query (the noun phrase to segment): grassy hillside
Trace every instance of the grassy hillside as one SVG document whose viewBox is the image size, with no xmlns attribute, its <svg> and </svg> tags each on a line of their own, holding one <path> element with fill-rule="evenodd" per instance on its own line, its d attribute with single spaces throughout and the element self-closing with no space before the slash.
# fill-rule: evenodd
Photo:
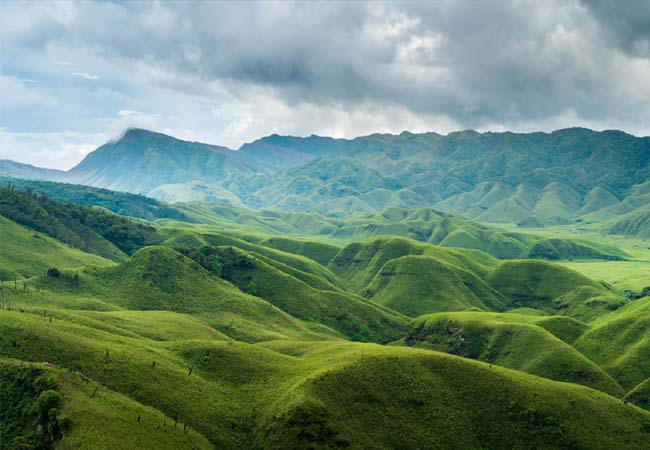
<svg viewBox="0 0 650 450">
<path fill-rule="evenodd" d="M 470 130 L 454 132 L 444 136 L 434 133 L 375 134 L 348 140 L 314 136 L 302 138 L 272 135 L 242 146 L 241 151 L 232 151 L 224 147 L 185 141 L 143 129 L 129 129 L 120 139 L 106 143 L 87 156 L 79 165 L 67 172 L 46 170 L 8 161 L 0 161 L 0 173 L 4 175 L 78 183 L 154 196 L 167 201 L 190 200 L 214 201 L 252 208 L 319 213 L 333 217 L 342 217 L 355 213 L 374 213 L 390 207 L 405 208 L 431 207 L 485 222 L 514 223 L 560 224 L 597 217 L 613 217 L 648 204 L 641 199 L 647 192 L 650 141 L 648 137 L 637 137 L 615 130 L 597 132 L 582 128 L 568 128 L 549 133 L 481 133 Z"/>
<path fill-rule="evenodd" d="M 559 337 L 553 334 L 554 330 L 570 331 L 569 336 L 576 331 L 584 331 L 585 325 L 566 317 L 538 317 L 515 314 L 503 314 L 476 312 L 444 313 L 421 316 L 412 322 L 403 342 L 408 346 L 441 351 L 522 371 L 554 380 L 570 382 L 585 385 L 619 397 L 625 392 L 614 379 Z M 566 338 L 566 334 L 559 335 Z"/>
<path fill-rule="evenodd" d="M 277 406 L 281 412 L 267 426 L 267 447 L 272 448 L 434 448 L 457 449 L 478 448 L 493 449 L 516 448 L 623 448 L 648 445 L 646 429 L 647 413 L 600 393 L 572 385 L 552 382 L 521 373 L 438 353 L 385 350 L 381 352 L 367 348 L 363 356 L 309 378 L 281 398 Z M 598 424 L 607 424 L 605 433 Z M 617 427 L 624 427 L 630 434 Z"/>
<path fill-rule="evenodd" d="M 346 246 L 333 258 L 328 267 L 347 282 L 351 289 L 361 292 L 372 280 L 388 261 L 404 256 L 413 255 L 431 256 L 436 258 L 440 261 L 481 275 L 485 274 L 498 265 L 498 261 L 485 253 L 471 250 L 449 249 L 417 242 L 412 240 L 396 237 L 379 237 L 360 243 L 354 243 Z"/>
<path fill-rule="evenodd" d="M 650 336 L 648 332 L 650 325 L 650 297 L 631 302 L 618 310 L 595 320 L 588 331 L 576 341 L 575 347 L 610 373 L 625 389 L 632 389 L 650 377 Z"/>
<path fill-rule="evenodd" d="M 196 180 L 210 182 L 224 181 L 230 174 L 237 175 L 253 174 L 264 171 L 265 166 L 260 162 L 223 147 L 179 140 L 167 135 L 140 129 L 128 129 L 120 139 L 106 143 L 85 157 L 83 161 L 65 174 L 65 180 L 70 182 L 141 194 L 146 194 L 159 186 Z"/>
<path fill-rule="evenodd" d="M 650 378 L 648 378 L 633 389 L 625 396 L 625 400 L 633 403 L 638 406 L 647 410 L 650 410 Z"/>
<path fill-rule="evenodd" d="M 363 293 L 365 297 L 375 302 L 414 317 L 428 312 L 465 310 L 475 308 L 485 310 L 500 310 L 504 308 L 502 295 L 492 289 L 474 273 L 441 261 L 434 257 L 417 255 L 409 255 L 393 259 L 385 263 L 376 274 Z"/>
<path fill-rule="evenodd" d="M 89 264 L 93 264 L 103 266 L 112 264 L 111 260 L 73 248 L 43 234 L 36 232 L 0 216 L 0 275 L 3 280 L 28 277 L 43 273 L 53 266 L 60 269 L 79 267 Z"/>
<path fill-rule="evenodd" d="M 290 267 L 282 267 L 276 262 L 256 253 L 229 247 L 203 248 L 203 253 L 218 260 L 220 277 L 232 283 L 241 290 L 264 299 L 289 314 L 300 319 L 323 324 L 354 340 L 381 342 L 387 342 L 395 339 L 401 335 L 406 324 L 406 319 L 391 310 L 385 310 L 376 306 L 360 297 L 337 290 L 319 289 L 308 279 L 301 280 Z"/>
<path fill-rule="evenodd" d="M 160 412 L 132 400 L 128 397 L 106 389 L 95 389 L 96 384 L 70 375 L 69 371 L 51 365 L 37 364 L 26 365 L 15 360 L 0 359 L 0 380 L 3 410 L 0 422 L 0 448 L 48 448 L 67 449 L 90 448 L 183 448 L 205 449 L 212 448 L 211 444 L 194 430 L 170 426 L 174 423 L 172 418 L 163 416 Z"/>
<path fill-rule="evenodd" d="M 8 177 L 0 177 L 0 185 L 10 186 L 20 191 L 29 191 L 44 195 L 51 199 L 64 203 L 71 203 L 86 206 L 98 206 L 118 214 L 147 220 L 168 219 L 191 222 L 192 220 L 174 207 L 145 196 L 80 185 L 57 182 L 40 181 Z"/>
<path fill-rule="evenodd" d="M 605 314 L 618 308 L 625 304 L 624 299 L 604 286 L 574 271 L 561 266 L 541 261 L 528 260 L 504 262 L 486 278 L 489 286 L 505 295 L 507 307 L 531 307 L 545 311 L 566 314 L 581 320 L 590 320 L 600 315 Z"/>
<path fill-rule="evenodd" d="M 8 190 L 2 201 L 14 216 L 44 226 L 49 234 L 87 231 L 96 245 L 113 245 L 118 264 L 73 248 L 0 216 L 1 231 L 12 238 L 0 261 L 11 271 L 34 276 L 17 285 L 10 281 L 0 283 L 0 396 L 0 435 L 11 448 L 165 449 L 408 448 L 457 449 L 644 449 L 650 441 L 650 413 L 648 408 L 647 299 L 628 300 L 607 286 L 563 266 L 539 260 L 500 260 L 480 249 L 434 245 L 471 239 L 458 229 L 465 222 L 428 210 L 389 209 L 382 213 L 385 228 L 368 225 L 368 238 L 360 242 L 332 244 L 277 230 L 306 228 L 330 236 L 345 228 L 362 230 L 363 215 L 338 228 L 336 220 L 298 213 L 245 212 L 233 207 L 190 205 L 193 213 L 212 217 L 213 225 L 163 219 L 156 228 L 102 211 Z M 374 236 L 380 231 L 400 233 L 406 223 L 437 224 L 424 242 L 399 236 Z M 505 238 L 518 242 L 516 232 L 481 235 L 498 249 Z M 558 251 L 579 252 L 564 241 L 543 237 Z M 221 227 L 213 215 L 217 209 L 227 226 Z M 59 270 L 44 272 L 54 258 Z M 107 233 L 116 226 L 123 234 Z"/>
<path fill-rule="evenodd" d="M 419 241 L 447 247 L 455 247 L 481 250 L 498 258 L 534 258 L 554 260 L 571 259 L 590 259 L 621 260 L 629 256 L 617 247 L 583 239 L 567 238 L 550 238 L 530 233 L 508 231 L 429 208 L 406 209 L 393 207 L 379 212 L 369 212 L 334 218 L 312 213 L 297 212 L 265 211 L 256 212 L 224 205 L 213 205 L 194 202 L 186 204 L 176 204 L 175 207 L 194 222 L 202 224 L 193 227 L 241 233 L 281 235 L 268 240 L 273 245 L 282 245 L 284 250 L 302 253 L 300 242 L 309 237 L 339 245 L 385 235 L 401 236 Z M 331 258 L 334 250 L 323 245 L 308 250 L 323 263 L 327 257 Z M 161 224 L 173 226 L 182 226 L 179 221 L 164 220 Z"/>
<path fill-rule="evenodd" d="M 405 444 L 434 448 L 471 448 L 480 442 L 483 448 L 565 448 L 569 445 L 593 449 L 625 448 L 638 449 L 645 445 L 650 414 L 597 391 L 429 351 L 365 344 L 281 341 L 269 342 L 262 346 L 219 340 L 161 342 L 116 334 L 110 325 L 101 322 L 81 324 L 55 315 L 52 323 L 36 313 L 0 310 L 2 334 L 10 344 L 0 347 L 3 357 L 52 362 L 63 369 L 47 369 L 58 382 L 61 414 L 70 418 L 70 428 L 61 444 L 70 449 L 82 442 L 85 448 L 132 448 L 134 442 L 143 448 L 318 448 L 403 448 Z M 94 436 L 92 441 L 83 438 L 85 432 Z M 21 340 L 27 333 L 33 337 L 28 341 Z"/>
<path fill-rule="evenodd" d="M 0 188 L 0 210 L 6 218 L 37 231 L 48 235 L 60 241 L 87 252 L 96 254 L 117 261 L 141 247 L 161 242 L 162 238 L 154 227 L 99 209 L 54 201 L 45 196 L 27 192 L 20 192 L 10 186 Z"/>
</svg>

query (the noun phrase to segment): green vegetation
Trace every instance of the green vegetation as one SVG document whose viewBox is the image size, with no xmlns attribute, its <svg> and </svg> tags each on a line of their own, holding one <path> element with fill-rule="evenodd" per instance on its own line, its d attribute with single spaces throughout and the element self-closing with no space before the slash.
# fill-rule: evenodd
<svg viewBox="0 0 650 450">
<path fill-rule="evenodd" d="M 650 377 L 650 336 L 648 332 L 650 325 L 650 296 L 630 303 L 620 309 L 595 320 L 588 331 L 575 342 L 576 348 L 606 370 L 619 381 L 624 388 L 631 389 Z"/>
<path fill-rule="evenodd" d="M 12 280 L 44 273 L 49 267 L 66 268 L 71 268 L 83 266 L 87 264 L 104 265 L 109 265 L 113 262 L 102 257 L 72 248 L 46 235 L 36 232 L 0 216 L 0 277 L 4 280 Z"/>
<path fill-rule="evenodd" d="M 440 311 L 456 311 L 474 308 L 484 310 L 503 310 L 503 296 L 489 287 L 486 283 L 473 273 L 429 256 L 409 255 L 393 259 L 385 263 L 377 273 L 364 291 L 364 296 L 378 303 L 411 316 L 416 316 L 427 312 Z"/>
<path fill-rule="evenodd" d="M 168 217 L 144 224 L 95 207 L 66 203 L 15 188 L 3 188 L 1 201 L 0 298 L 0 448 L 46 449 L 209 449 L 427 448 L 444 449 L 646 449 L 650 440 L 649 297 L 643 298 L 643 259 L 649 254 L 639 240 L 619 251 L 613 240 L 589 241 L 560 227 L 530 234 L 498 229 L 425 208 L 410 210 L 393 208 L 336 219 L 303 212 L 248 211 L 231 206 L 194 203 L 170 206 L 123 197 L 129 207 L 154 216 L 170 207 L 188 220 Z M 80 204 L 85 187 L 47 186 L 49 190 Z M 547 188 L 543 207 L 573 202 L 571 194 Z M 554 263 L 519 257 L 562 258 L 604 258 L 608 260 Z M 595 267 L 598 263 L 603 276 L 595 279 L 565 266 Z M 626 279 L 618 268 L 630 266 L 639 263 L 637 271 Z M 97 197 L 115 206 L 121 196 L 103 193 Z M 363 199 L 379 203 L 388 193 L 379 191 Z M 604 201 L 596 191 L 589 200 L 596 206 Z M 606 281 L 619 276 L 613 288 Z M 623 295 L 628 288 L 639 295 Z M 637 260 L 617 261 L 618 256 Z"/>
<path fill-rule="evenodd" d="M 62 242 L 87 252 L 92 253 L 117 261 L 141 247 L 157 243 L 163 240 L 154 227 L 133 221 L 98 208 L 93 208 L 57 202 L 46 197 L 29 192 L 19 192 L 10 186 L 0 188 L 0 212 L 6 218 L 39 232 L 47 234 Z"/>
<path fill-rule="evenodd" d="M 120 215 L 143 219 L 151 221 L 157 219 L 170 219 L 189 222 L 193 221 L 174 207 L 145 196 L 79 185 L 57 182 L 31 180 L 0 176 L 0 185 L 12 186 L 15 190 L 35 192 L 62 203 L 72 203 L 85 206 L 99 206 Z"/>
<path fill-rule="evenodd" d="M 650 410 L 650 377 L 633 389 L 625 396 L 625 400 L 631 402 L 640 407 L 645 409 Z"/>
<path fill-rule="evenodd" d="M 400 337 L 407 320 L 393 311 L 381 309 L 357 296 L 335 290 L 315 289 L 309 279 L 301 280 L 293 270 L 262 255 L 230 247 L 203 247 L 203 251 L 216 259 L 219 264 L 219 276 L 232 283 L 244 292 L 263 298 L 275 306 L 297 318 L 322 324 L 339 331 L 344 335 L 354 340 L 381 342 L 387 342 Z"/>
<path fill-rule="evenodd" d="M 405 345 L 449 353 L 501 366 L 519 370 L 554 380 L 570 382 L 585 385 L 619 397 L 625 392 L 615 381 L 600 368 L 577 351 L 563 339 L 574 339 L 576 332 L 581 333 L 587 327 L 583 324 L 566 317 L 539 317 L 510 314 L 501 314 L 477 312 L 443 313 L 422 316 L 412 322 L 404 340 Z M 559 331 L 559 337 L 553 334 Z"/>
<path fill-rule="evenodd" d="M 61 399 L 56 381 L 43 371 L 35 367 L 20 365 L 15 361 L 0 360 L 0 423 L 0 449 L 13 449 L 24 448 L 47 449 L 53 448 L 54 443 L 62 438 L 70 424 L 70 420 L 60 413 Z"/>
<path fill-rule="evenodd" d="M 332 218 L 313 213 L 270 211 L 253 212 L 249 210 L 228 206 L 193 202 L 185 204 L 178 204 L 174 206 L 194 223 L 190 227 L 223 232 L 246 233 L 247 238 L 269 246 L 310 257 L 325 265 L 336 253 L 334 246 L 368 239 L 385 235 L 400 236 L 436 245 L 480 250 L 499 258 L 534 258 L 554 260 L 584 259 L 623 260 L 630 256 L 612 244 L 608 245 L 585 239 L 571 238 L 548 238 L 537 234 L 508 231 L 428 208 L 408 209 L 392 207 L 379 212 L 358 213 L 342 218 Z M 158 223 L 170 226 L 187 226 L 176 220 L 163 220 Z M 305 242 L 305 236 L 327 242 Z M 267 239 L 263 235 L 275 235 Z"/>
<path fill-rule="evenodd" d="M 502 293 L 506 298 L 509 307 L 530 307 L 549 312 L 569 315 L 580 320 L 590 320 L 598 316 L 614 310 L 624 305 L 625 300 L 602 285 L 578 273 L 560 266 L 541 261 L 530 260 L 504 262 L 485 279 L 492 288 Z"/>
</svg>

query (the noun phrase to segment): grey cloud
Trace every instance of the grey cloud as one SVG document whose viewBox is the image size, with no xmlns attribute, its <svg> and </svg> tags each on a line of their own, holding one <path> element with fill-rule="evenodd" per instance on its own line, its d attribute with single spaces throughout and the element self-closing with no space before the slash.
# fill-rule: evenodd
<svg viewBox="0 0 650 450">
<path fill-rule="evenodd" d="M 645 57 L 650 57 L 650 3 L 646 0 L 582 0 L 585 7 L 589 10 L 602 26 L 604 31 L 620 48 L 633 55 Z"/>
<path fill-rule="evenodd" d="M 126 73 L 141 66 L 158 70 L 165 75 L 152 80 L 162 88 L 175 89 L 188 95 L 209 96 L 210 82 L 218 82 L 236 97 L 252 86 L 268 87 L 289 106 L 307 102 L 324 105 L 335 103 L 352 108 L 364 102 L 403 106 L 416 113 L 446 116 L 465 127 L 482 127 L 493 123 L 513 128 L 521 124 L 543 122 L 571 111 L 578 117 L 606 124 L 610 118 L 643 122 L 650 112 L 650 88 L 647 69 L 635 62 L 644 55 L 629 51 L 647 40 L 647 3 L 622 8 L 604 0 L 581 3 L 577 0 L 543 2 L 531 1 L 451 1 L 384 3 L 244 2 L 104 3 L 74 3 L 74 13 L 62 18 L 51 10 L 31 12 L 38 20 L 23 19 L 44 31 L 25 41 L 26 31 L 0 30 L 0 36 L 19 53 L 20 47 L 45 48 L 52 46 L 89 49 Z"/>
</svg>

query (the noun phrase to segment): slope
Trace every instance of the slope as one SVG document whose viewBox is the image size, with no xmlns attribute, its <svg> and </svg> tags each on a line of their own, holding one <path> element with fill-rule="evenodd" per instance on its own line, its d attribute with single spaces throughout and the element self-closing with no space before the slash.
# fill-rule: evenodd
<svg viewBox="0 0 650 450">
<path fill-rule="evenodd" d="M 154 227 L 119 216 L 101 209 L 58 202 L 31 192 L 20 192 L 11 186 L 0 188 L 0 213 L 8 219 L 57 239 L 69 245 L 90 253 L 96 254 L 118 262 L 127 254 L 131 254 L 140 247 L 161 242 L 162 238 Z"/>
<path fill-rule="evenodd" d="M 650 327 L 650 298 L 646 297 L 642 299 L 633 301 L 623 307 L 592 322 L 590 329 L 581 337 L 575 343 L 576 348 L 602 367 L 616 379 L 625 389 L 631 389 L 650 377 L 650 335 L 648 331 Z"/>
<path fill-rule="evenodd" d="M 235 339 L 249 341 L 306 336 L 325 339 L 339 336 L 334 331 L 318 324 L 306 324 L 290 316 L 263 300 L 243 293 L 229 283 L 210 274 L 198 264 L 173 250 L 163 247 L 146 247 L 116 266 L 104 268 L 90 266 L 79 272 L 64 272 L 59 275 L 50 275 L 37 278 L 32 283 L 37 290 L 28 289 L 26 293 L 8 291 L 8 299 L 17 304 L 31 300 L 32 305 L 48 303 L 56 306 L 56 296 L 71 297 L 81 304 L 81 309 L 87 309 L 84 305 L 86 301 L 100 300 L 104 305 L 110 305 L 114 309 L 126 309 L 134 311 L 167 311 L 196 315 L 205 324 Z"/>
<path fill-rule="evenodd" d="M 92 264 L 104 266 L 112 264 L 110 260 L 72 248 L 50 237 L 36 232 L 0 216 L 0 275 L 3 280 L 28 277 L 43 273 L 48 269 L 54 267 L 61 269 L 77 267 Z"/>
<path fill-rule="evenodd" d="M 611 291 L 604 286 L 572 270 L 559 265 L 537 260 L 505 261 L 486 277 L 487 283 L 506 297 L 506 306 L 510 308 L 525 307 L 530 307 L 556 314 L 565 314 L 580 320 L 591 320 L 623 306 L 626 302 L 622 297 Z"/>
<path fill-rule="evenodd" d="M 581 384 L 620 397 L 625 392 L 612 378 L 567 343 L 552 333 L 557 329 L 583 332 L 587 326 L 568 317 L 538 316 L 476 312 L 431 314 L 419 317 L 412 322 L 403 342 L 409 346 L 440 351 L 518 370 L 554 380 Z"/>
<path fill-rule="evenodd" d="M 406 324 L 406 319 L 390 310 L 385 310 L 374 305 L 357 296 L 336 290 L 329 290 L 323 285 L 320 290 L 310 283 L 297 278 L 295 272 L 287 267 L 282 267 L 276 262 L 256 253 L 230 247 L 210 248 L 206 253 L 218 259 L 221 277 L 238 287 L 243 291 L 260 297 L 293 316 L 305 320 L 320 323 L 338 331 L 352 340 L 368 341 L 384 343 L 395 339 L 401 335 Z"/>
</svg>

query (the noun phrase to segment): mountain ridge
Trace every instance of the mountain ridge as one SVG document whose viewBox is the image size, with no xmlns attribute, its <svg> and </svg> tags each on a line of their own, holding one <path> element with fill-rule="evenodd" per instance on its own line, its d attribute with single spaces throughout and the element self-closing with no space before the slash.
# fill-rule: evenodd
<svg viewBox="0 0 650 450">
<path fill-rule="evenodd" d="M 639 137 L 617 130 L 594 131 L 584 128 L 567 128 L 547 133 L 481 132 L 466 130 L 442 135 L 435 133 L 374 134 L 348 139 L 318 136 L 298 137 L 273 134 L 242 145 L 238 151 L 213 145 L 181 140 L 164 134 L 137 128 L 128 130 L 121 139 L 104 144 L 67 172 L 52 171 L 0 161 L 0 172 L 25 178 L 49 179 L 147 195 L 166 201 L 200 201 L 219 202 L 256 209 L 315 212 L 334 217 L 395 207 L 408 208 L 429 207 L 487 222 L 521 223 L 525 225 L 567 223 L 602 211 L 609 219 L 620 204 L 629 213 L 627 198 L 639 191 L 638 187 L 650 180 L 650 137 Z"/>
</svg>

